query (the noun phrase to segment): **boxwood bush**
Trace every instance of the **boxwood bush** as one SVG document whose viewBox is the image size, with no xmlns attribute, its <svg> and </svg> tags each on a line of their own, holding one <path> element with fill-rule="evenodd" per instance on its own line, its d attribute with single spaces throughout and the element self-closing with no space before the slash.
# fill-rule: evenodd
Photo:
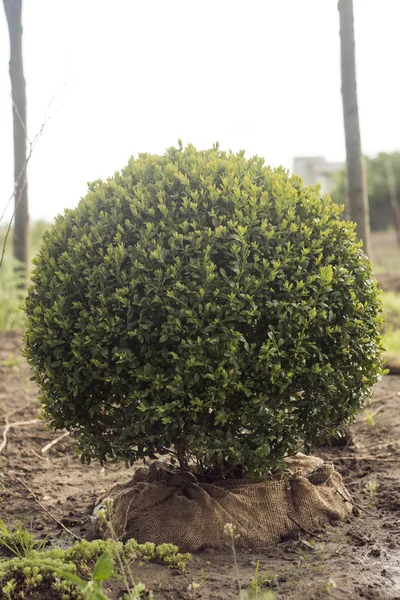
<svg viewBox="0 0 400 600">
<path fill-rule="evenodd" d="M 274 471 L 281 466 L 283 457 L 336 432 L 351 421 L 381 374 L 380 299 L 369 262 L 355 236 L 353 225 L 340 219 L 341 209 L 315 187 L 303 187 L 301 179 L 280 168 L 272 170 L 258 157 L 246 159 L 244 153 L 222 152 L 217 145 L 206 151 L 180 145 L 161 156 L 142 154 L 107 181 L 94 181 L 76 209 L 65 211 L 46 235 L 37 258 L 27 301 L 26 355 L 41 389 L 44 414 L 54 428 L 66 428 L 76 434 L 82 459 L 122 459 L 131 464 L 138 459 L 169 453 L 183 469 L 192 468 L 201 475 L 240 476 Z"/>
</svg>

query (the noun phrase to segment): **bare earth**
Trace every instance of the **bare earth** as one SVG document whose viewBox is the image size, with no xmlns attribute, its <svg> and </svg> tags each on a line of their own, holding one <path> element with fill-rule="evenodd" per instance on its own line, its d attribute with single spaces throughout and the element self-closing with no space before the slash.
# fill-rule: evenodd
<svg viewBox="0 0 400 600">
<path fill-rule="evenodd" d="M 346 448 L 328 447 L 316 449 L 315 454 L 334 461 L 357 505 L 365 510 L 337 527 L 328 527 L 318 540 L 300 532 L 298 538 L 258 552 L 238 550 L 238 562 L 242 589 L 248 588 L 253 578 L 256 562 L 260 560 L 260 579 L 265 575 L 266 589 L 274 590 L 280 600 L 355 599 L 400 600 L 400 376 L 389 375 L 376 386 L 371 405 L 359 417 L 352 429 L 353 445 Z M 5 438 L 7 443 L 0 453 L 0 516 L 9 526 L 18 518 L 40 539 L 48 534 L 50 543 L 71 543 L 62 529 L 38 504 L 21 482 L 26 484 L 50 513 L 81 538 L 90 534 L 90 515 L 95 499 L 115 483 L 130 478 L 132 472 L 121 465 L 110 465 L 103 468 L 97 463 L 83 467 L 74 452 L 74 441 L 68 436 L 43 455 L 41 449 L 61 433 L 48 431 L 42 421 L 30 422 L 38 417 L 40 409 L 36 387 L 29 379 L 29 369 L 20 355 L 20 337 L 16 333 L 0 335 L 0 445 Z M 206 580 L 194 598 L 222 600 L 238 599 L 238 586 L 231 552 L 208 549 L 196 554 L 184 575 L 157 564 L 133 564 L 132 571 L 153 591 L 156 600 L 190 599 L 188 587 L 192 582 L 200 583 L 203 570 Z M 117 581 L 109 589 L 110 598 L 117 599 L 122 589 Z M 6 424 L 26 422 L 9 429 L 4 437 Z M 39 600 L 36 594 L 25 600 Z"/>
</svg>

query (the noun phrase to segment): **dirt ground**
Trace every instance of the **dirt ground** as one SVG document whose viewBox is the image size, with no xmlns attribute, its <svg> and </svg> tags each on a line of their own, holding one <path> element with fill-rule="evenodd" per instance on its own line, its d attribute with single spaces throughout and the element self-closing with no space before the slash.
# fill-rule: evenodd
<svg viewBox="0 0 400 600">
<path fill-rule="evenodd" d="M 376 386 L 370 406 L 361 414 L 352 429 L 353 443 L 345 447 L 316 448 L 314 454 L 333 461 L 342 475 L 355 503 L 365 510 L 337 527 L 328 526 L 317 540 L 302 534 L 296 539 L 256 552 L 238 550 L 238 564 L 242 589 L 246 589 L 254 578 L 256 562 L 260 561 L 259 578 L 265 586 L 275 592 L 277 600 L 358 599 L 400 600 L 400 376 L 388 375 Z M 39 538 L 49 535 L 50 544 L 69 541 L 59 525 L 38 504 L 37 500 L 54 516 L 78 536 L 85 537 L 90 533 L 90 515 L 95 499 L 115 483 L 130 478 L 131 474 L 123 465 L 110 465 L 103 468 L 97 463 L 83 467 L 74 452 L 74 441 L 69 437 L 64 438 L 43 454 L 42 448 L 60 436 L 60 432 L 50 432 L 38 418 L 40 408 L 35 385 L 29 380 L 30 372 L 20 354 L 20 338 L 17 333 L 0 335 L 0 516 L 9 526 L 18 518 Z M 239 598 L 232 553 L 209 549 L 196 554 L 184 575 L 157 564 L 133 564 L 133 572 L 154 592 L 155 600 L 190 599 L 188 585 L 206 580 L 193 597 L 201 599 L 235 599 Z M 116 600 L 122 590 L 118 582 L 109 592 L 110 597 Z M 36 495 L 35 500 L 22 482 Z"/>
</svg>

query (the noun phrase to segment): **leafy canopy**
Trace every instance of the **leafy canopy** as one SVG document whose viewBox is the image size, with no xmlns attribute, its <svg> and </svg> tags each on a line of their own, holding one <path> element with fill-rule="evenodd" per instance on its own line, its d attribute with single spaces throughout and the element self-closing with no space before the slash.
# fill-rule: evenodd
<svg viewBox="0 0 400 600">
<path fill-rule="evenodd" d="M 163 156 L 142 154 L 105 182 L 95 181 L 75 210 L 67 210 L 44 237 L 27 300 L 26 354 L 42 392 L 44 412 L 53 427 L 70 429 L 76 435 L 83 460 L 117 458 L 130 462 L 171 452 L 184 468 L 191 459 L 198 473 L 221 475 L 255 474 L 279 468 L 283 457 L 318 439 L 334 433 L 353 418 L 381 373 L 380 300 L 369 262 L 355 238 L 353 225 L 340 219 L 341 208 L 281 168 L 272 171 L 261 158 L 223 152 L 216 146 L 204 152 L 189 146 L 169 149 Z"/>
</svg>

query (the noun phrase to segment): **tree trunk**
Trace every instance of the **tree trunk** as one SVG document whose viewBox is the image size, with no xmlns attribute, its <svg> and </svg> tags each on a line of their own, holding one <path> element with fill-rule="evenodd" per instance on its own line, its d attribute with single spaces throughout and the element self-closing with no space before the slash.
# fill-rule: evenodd
<svg viewBox="0 0 400 600">
<path fill-rule="evenodd" d="M 364 244 L 364 251 L 369 257 L 370 253 L 370 226 L 366 179 L 366 171 L 361 146 L 356 77 L 355 50 L 353 0 L 339 0 L 338 7 L 340 18 L 341 64 L 342 94 L 346 150 L 348 211 L 351 220 L 355 221 L 357 234 Z"/>
<path fill-rule="evenodd" d="M 22 0 L 3 0 L 8 27 L 10 42 L 10 55 L 9 70 L 11 82 L 11 92 L 13 104 L 14 167 L 15 196 L 14 201 L 14 220 L 13 252 L 17 263 L 16 269 L 24 275 L 22 287 L 26 284 L 29 261 L 29 223 L 26 163 L 27 157 L 26 97 L 25 88 L 25 81 L 23 69 L 22 42 Z"/>
</svg>

